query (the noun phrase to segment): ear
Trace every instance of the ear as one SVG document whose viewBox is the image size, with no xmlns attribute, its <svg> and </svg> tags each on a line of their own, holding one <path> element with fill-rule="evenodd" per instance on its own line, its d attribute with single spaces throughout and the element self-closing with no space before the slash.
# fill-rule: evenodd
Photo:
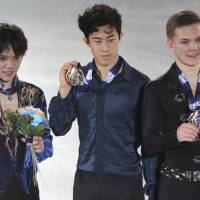
<svg viewBox="0 0 200 200">
<path fill-rule="evenodd" d="M 119 36 L 120 38 L 119 37 L 120 41 L 123 36 L 124 34 L 122 31 Z"/>
<path fill-rule="evenodd" d="M 83 37 L 83 40 L 85 44 L 89 47 L 90 47 L 89 40 L 85 37 Z"/>
<path fill-rule="evenodd" d="M 168 38 L 167 41 L 167 46 L 169 49 L 169 50 L 173 52 L 174 50 L 174 44 L 173 40 Z"/>
</svg>

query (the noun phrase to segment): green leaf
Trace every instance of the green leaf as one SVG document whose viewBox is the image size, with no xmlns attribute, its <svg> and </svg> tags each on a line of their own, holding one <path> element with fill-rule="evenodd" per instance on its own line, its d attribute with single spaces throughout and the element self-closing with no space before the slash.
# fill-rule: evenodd
<svg viewBox="0 0 200 200">
<path fill-rule="evenodd" d="M 16 111 L 6 110 L 5 113 L 7 123 L 12 124 L 12 125 L 14 129 L 15 134 L 20 135 L 20 134 L 26 137 L 31 134 L 31 135 L 36 136 L 43 136 L 45 132 L 45 128 L 43 124 L 36 126 L 35 127 L 31 125 L 31 121 L 30 120 L 27 116 L 23 115 L 21 115 Z"/>
</svg>

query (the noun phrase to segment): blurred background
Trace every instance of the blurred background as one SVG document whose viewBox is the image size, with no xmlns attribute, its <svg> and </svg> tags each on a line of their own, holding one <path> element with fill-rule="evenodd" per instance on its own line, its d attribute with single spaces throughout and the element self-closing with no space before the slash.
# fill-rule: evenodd
<svg viewBox="0 0 200 200">
<path fill-rule="evenodd" d="M 74 59 L 78 60 L 83 65 L 88 63 L 92 58 L 89 50 L 82 41 L 83 35 L 78 29 L 77 20 L 78 14 L 83 12 L 86 8 L 98 3 L 104 3 L 117 8 L 122 15 L 123 24 L 122 28 L 124 35 L 121 41 L 120 48 L 120 55 L 124 57 L 131 65 L 146 74 L 153 79 L 159 76 L 167 70 L 173 61 L 173 57 L 166 47 L 165 24 L 169 16 L 182 9 L 191 9 L 199 13 L 200 4 L 200 0 L 178 0 L 174 1 L 170 0 L 109 0 L 105 1 L 93 0 L 33 0 L 0 0 L 0 22 L 6 22 L 15 24 L 19 26 L 24 30 L 29 42 L 29 49 L 22 63 L 19 73 L 19 78 L 37 85 L 44 90 L 48 105 L 52 96 L 56 95 L 59 81 L 59 70 L 64 62 Z M 54 137 L 54 157 L 40 164 L 40 174 L 38 174 L 41 200 L 72 200 L 73 180 L 77 161 L 79 140 L 78 139 L 77 125 L 75 121 L 69 133 L 63 137 Z"/>
</svg>

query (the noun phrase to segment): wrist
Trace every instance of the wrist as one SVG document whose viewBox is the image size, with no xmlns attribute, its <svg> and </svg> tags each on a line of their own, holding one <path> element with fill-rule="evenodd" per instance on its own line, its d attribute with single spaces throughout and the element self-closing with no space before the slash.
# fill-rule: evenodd
<svg viewBox="0 0 200 200">
<path fill-rule="evenodd" d="M 63 98 L 67 97 L 71 89 L 71 86 L 61 86 L 60 84 L 59 89 L 59 93 L 61 98 Z"/>
</svg>

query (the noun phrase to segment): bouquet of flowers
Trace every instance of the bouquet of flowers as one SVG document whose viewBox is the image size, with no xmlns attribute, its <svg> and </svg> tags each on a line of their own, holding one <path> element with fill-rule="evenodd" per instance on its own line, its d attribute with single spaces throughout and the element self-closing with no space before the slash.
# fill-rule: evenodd
<svg viewBox="0 0 200 200">
<path fill-rule="evenodd" d="M 22 107 L 15 111 L 7 110 L 5 112 L 6 121 L 10 124 L 13 129 L 14 127 L 15 133 L 15 134 L 23 136 L 26 138 L 28 138 L 31 136 L 43 136 L 45 132 L 45 129 L 49 129 L 49 124 L 47 118 L 45 118 L 44 114 L 39 108 L 35 108 L 31 106 L 26 106 L 28 107 Z"/>
<path fill-rule="evenodd" d="M 14 134 L 16 134 L 16 136 L 22 136 L 22 138 L 25 138 L 26 143 L 32 143 L 33 141 L 33 136 L 43 136 L 49 128 L 49 124 L 48 120 L 45 116 L 43 110 L 42 112 L 39 108 L 35 108 L 31 106 L 26 106 L 28 107 L 22 107 L 15 111 L 8 110 L 4 111 L 5 116 L 4 118 L 8 125 L 12 129 Z M 38 163 L 35 152 L 34 151 L 32 145 L 28 145 L 27 147 L 29 151 L 27 153 L 26 151 L 25 159 L 25 163 L 27 163 L 27 160 L 32 161 L 33 171 L 33 178 L 34 184 L 37 184 L 36 175 L 36 174 L 38 167 Z"/>
</svg>

